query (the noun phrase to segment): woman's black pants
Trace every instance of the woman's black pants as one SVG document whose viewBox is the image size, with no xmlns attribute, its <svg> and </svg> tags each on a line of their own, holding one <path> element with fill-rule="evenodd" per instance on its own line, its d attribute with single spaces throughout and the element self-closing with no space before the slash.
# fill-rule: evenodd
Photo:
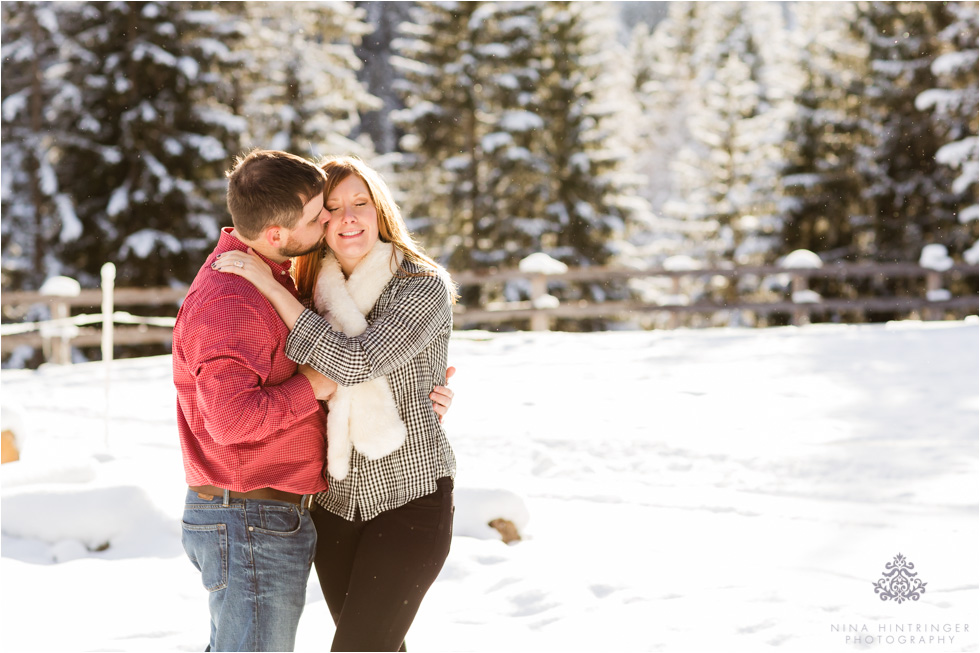
<svg viewBox="0 0 980 653">
<path fill-rule="evenodd" d="M 398 508 L 384 512 L 369 521 L 348 521 L 321 508 L 311 512 L 318 537 L 315 565 L 322 591 L 336 626 L 331 651 L 393 651 L 404 650 L 404 640 L 424 596 L 442 569 L 450 548 L 454 507 L 452 478 L 437 479 L 437 491 Z"/>
</svg>

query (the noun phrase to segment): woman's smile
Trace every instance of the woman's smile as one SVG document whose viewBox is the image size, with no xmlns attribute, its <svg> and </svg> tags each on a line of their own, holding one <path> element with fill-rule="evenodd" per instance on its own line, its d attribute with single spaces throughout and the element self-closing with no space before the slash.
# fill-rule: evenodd
<svg viewBox="0 0 980 653">
<path fill-rule="evenodd" d="M 359 175 L 351 174 L 336 185 L 326 200 L 326 209 L 330 217 L 326 227 L 325 238 L 327 245 L 333 252 L 345 273 L 349 275 L 364 256 L 372 249 L 379 238 L 379 232 L 377 210 L 366 183 Z"/>
</svg>

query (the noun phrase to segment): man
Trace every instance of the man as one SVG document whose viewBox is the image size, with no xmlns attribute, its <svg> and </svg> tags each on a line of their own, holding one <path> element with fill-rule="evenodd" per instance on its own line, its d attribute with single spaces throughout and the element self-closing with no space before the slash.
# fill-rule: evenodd
<svg viewBox="0 0 980 653">
<path fill-rule="evenodd" d="M 183 546 L 208 591 L 211 620 L 210 651 L 292 651 L 306 596 L 306 587 L 317 538 L 309 513 L 309 496 L 327 489 L 325 474 L 325 415 L 318 401 L 330 397 L 337 385 L 305 365 L 300 369 L 284 355 L 288 330 L 267 300 L 246 280 L 212 270 L 211 265 L 219 253 L 250 248 L 270 266 L 277 280 L 295 295 L 289 258 L 319 249 L 329 215 L 324 209 L 324 172 L 307 160 L 284 152 L 256 150 L 239 160 L 228 174 L 227 200 L 234 227 L 223 229 L 217 246 L 199 271 L 178 314 L 173 343 L 173 371 L 178 400 L 178 424 L 188 490 L 183 521 Z M 451 393 L 437 395 L 437 412 L 443 415 L 451 402 Z"/>
</svg>

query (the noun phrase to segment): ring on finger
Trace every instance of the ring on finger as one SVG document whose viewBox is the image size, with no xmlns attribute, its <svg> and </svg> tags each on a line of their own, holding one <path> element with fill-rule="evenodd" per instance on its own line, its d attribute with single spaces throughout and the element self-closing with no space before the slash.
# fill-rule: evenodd
<svg viewBox="0 0 980 653">
<path fill-rule="evenodd" d="M 235 266 L 239 268 L 243 268 L 244 267 L 244 263 L 242 261 L 238 260 L 236 261 L 235 262 Z"/>
</svg>

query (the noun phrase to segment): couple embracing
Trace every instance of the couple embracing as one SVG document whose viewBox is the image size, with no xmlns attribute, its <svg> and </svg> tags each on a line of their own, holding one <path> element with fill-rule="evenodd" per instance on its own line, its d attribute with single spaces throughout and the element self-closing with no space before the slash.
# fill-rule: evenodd
<svg viewBox="0 0 980 653">
<path fill-rule="evenodd" d="M 336 628 L 331 650 L 405 650 L 404 638 L 425 595 L 447 558 L 452 534 L 455 459 L 441 422 L 452 401 L 446 362 L 456 290 L 446 271 L 423 253 L 409 233 L 386 184 L 376 172 L 354 157 L 328 158 L 319 165 L 285 152 L 257 150 L 238 160 L 228 175 L 228 206 L 234 227 L 223 229 L 217 246 L 199 271 L 180 310 L 174 331 L 173 371 L 178 401 L 178 426 L 188 488 L 183 521 L 183 545 L 209 593 L 211 632 L 209 650 L 292 650 L 313 564 Z"/>
</svg>

